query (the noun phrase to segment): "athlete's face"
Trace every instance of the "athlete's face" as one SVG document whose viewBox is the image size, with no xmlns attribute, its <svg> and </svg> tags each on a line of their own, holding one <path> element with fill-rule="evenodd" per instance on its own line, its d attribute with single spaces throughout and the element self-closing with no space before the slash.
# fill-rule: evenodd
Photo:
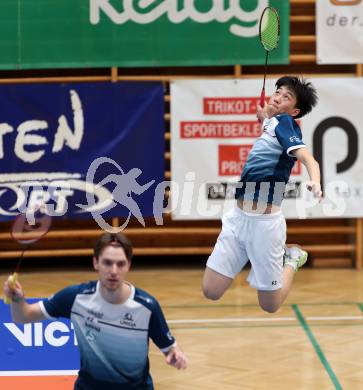
<svg viewBox="0 0 363 390">
<path fill-rule="evenodd" d="M 94 258 L 93 262 L 95 270 L 98 271 L 100 283 L 106 289 L 110 291 L 115 291 L 121 287 L 124 280 L 130 268 L 130 263 L 122 247 L 116 246 L 106 246 L 100 254 L 98 259 Z"/>
<path fill-rule="evenodd" d="M 284 86 L 279 87 L 272 95 L 269 101 L 269 103 L 273 108 L 275 115 L 280 114 L 286 113 L 294 117 L 301 111 L 297 107 L 296 109 L 297 100 L 293 92 Z"/>
</svg>

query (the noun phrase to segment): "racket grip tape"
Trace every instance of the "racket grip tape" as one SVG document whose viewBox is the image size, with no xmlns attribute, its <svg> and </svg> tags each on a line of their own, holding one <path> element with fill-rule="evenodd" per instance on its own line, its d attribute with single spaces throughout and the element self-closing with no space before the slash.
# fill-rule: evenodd
<svg viewBox="0 0 363 390">
<path fill-rule="evenodd" d="M 18 275 L 17 272 L 14 272 L 11 276 L 9 280 L 9 285 L 10 283 L 11 287 L 15 287 L 16 283 L 18 279 Z M 4 303 L 7 304 L 11 304 L 12 302 L 12 298 L 5 296 L 4 299 Z"/>
<path fill-rule="evenodd" d="M 265 103 L 265 88 L 263 88 L 261 92 L 260 99 L 260 106 L 263 107 L 264 107 Z"/>
</svg>

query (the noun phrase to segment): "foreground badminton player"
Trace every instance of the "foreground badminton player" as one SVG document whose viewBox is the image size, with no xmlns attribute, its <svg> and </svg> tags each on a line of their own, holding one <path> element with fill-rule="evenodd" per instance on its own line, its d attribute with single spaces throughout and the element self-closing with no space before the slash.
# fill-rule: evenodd
<svg viewBox="0 0 363 390">
<path fill-rule="evenodd" d="M 259 303 L 262 309 L 271 313 L 277 311 L 288 295 L 295 273 L 307 260 L 307 253 L 296 246 L 288 249 L 285 245 L 286 237 L 286 223 L 280 209 L 286 185 L 289 179 L 294 162 L 299 159 L 306 167 L 310 180 L 307 184 L 307 188 L 314 193 L 314 197 L 321 198 L 320 170 L 319 165 L 308 150 L 302 140 L 302 133 L 295 119 L 299 118 L 310 112 L 317 102 L 316 91 L 310 83 L 296 77 L 285 76 L 276 81 L 276 89 L 264 107 L 257 106 L 257 118 L 262 124 L 262 134 L 256 141 L 250 153 L 242 173 L 239 187 L 236 191 L 236 206 L 222 218 L 222 229 L 212 253 L 207 262 L 202 288 L 205 296 L 213 300 L 219 299 L 230 286 L 234 278 L 250 259 L 251 269 L 248 279 L 249 284 L 257 290 Z"/>
<path fill-rule="evenodd" d="M 12 300 L 11 307 L 12 317 L 15 322 L 25 323 L 61 317 L 70 318 L 74 326 L 81 356 L 81 367 L 74 389 L 80 390 L 128 389 L 150 390 L 154 388 L 149 371 L 148 348 L 149 336 L 165 355 L 166 363 L 178 369 L 185 369 L 187 364 L 186 358 L 171 334 L 161 309 L 156 299 L 144 291 L 135 287 L 125 280 L 130 267 L 133 253 L 132 245 L 126 237 L 121 234 L 112 234 L 106 233 L 99 238 L 94 247 L 93 265 L 98 274 L 98 280 L 65 288 L 48 299 L 30 305 L 25 301 L 23 288 L 18 281 L 13 289 L 7 280 L 4 285 L 4 294 Z"/>
</svg>

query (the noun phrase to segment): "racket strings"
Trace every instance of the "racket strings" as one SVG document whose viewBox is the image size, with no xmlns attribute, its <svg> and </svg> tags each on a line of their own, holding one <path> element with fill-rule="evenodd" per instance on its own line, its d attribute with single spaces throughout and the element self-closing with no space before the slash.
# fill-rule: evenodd
<svg viewBox="0 0 363 390">
<path fill-rule="evenodd" d="M 28 222 L 27 214 L 20 214 L 16 219 L 12 227 L 11 234 L 13 239 L 22 245 L 27 245 L 33 243 L 37 241 L 48 232 L 51 224 L 51 219 L 49 215 L 45 214 L 38 214 L 32 219 L 31 223 Z"/>
<path fill-rule="evenodd" d="M 260 38 L 261 42 L 265 49 L 265 50 L 270 51 L 274 50 L 277 46 L 279 41 L 279 19 L 277 13 L 271 9 L 267 9 L 263 16 L 261 20 L 260 29 Z"/>
</svg>

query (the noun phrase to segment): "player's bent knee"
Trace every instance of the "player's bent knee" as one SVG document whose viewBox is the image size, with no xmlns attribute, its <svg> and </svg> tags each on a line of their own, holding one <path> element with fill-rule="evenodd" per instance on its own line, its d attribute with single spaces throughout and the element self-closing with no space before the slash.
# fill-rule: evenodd
<svg viewBox="0 0 363 390">
<path fill-rule="evenodd" d="M 227 290 L 232 283 L 233 279 L 229 278 L 207 267 L 206 268 L 203 279 L 202 285 L 202 289 L 204 296 L 208 299 L 213 300 L 217 300 L 221 298 L 226 290 Z"/>
<path fill-rule="evenodd" d="M 272 314 L 273 313 L 277 312 L 280 306 L 280 305 L 273 303 L 264 303 L 260 302 L 260 307 L 265 311 Z"/>
<path fill-rule="evenodd" d="M 223 293 L 224 292 L 219 292 L 208 287 L 203 285 L 202 290 L 204 295 L 207 299 L 214 300 L 214 301 L 218 300 L 222 297 Z"/>
<path fill-rule="evenodd" d="M 281 304 L 281 302 L 279 290 L 269 292 L 263 291 L 258 291 L 258 299 L 260 307 L 265 311 L 269 313 L 274 313 L 280 308 Z"/>
</svg>

